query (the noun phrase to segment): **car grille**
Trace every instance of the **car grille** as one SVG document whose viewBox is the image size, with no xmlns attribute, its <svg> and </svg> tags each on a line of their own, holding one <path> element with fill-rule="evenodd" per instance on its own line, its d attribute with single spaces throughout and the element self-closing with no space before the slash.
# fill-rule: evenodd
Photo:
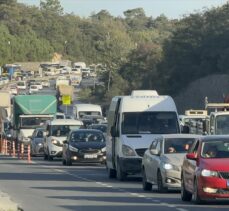
<svg viewBox="0 0 229 211">
<path fill-rule="evenodd" d="M 142 148 L 138 149 L 135 149 L 136 153 L 141 157 L 143 157 L 144 154 L 147 149 L 148 148 Z"/>
<path fill-rule="evenodd" d="M 219 172 L 221 177 L 224 179 L 229 179 L 229 172 Z"/>
<path fill-rule="evenodd" d="M 229 189 L 219 189 L 217 192 L 217 193 L 222 194 L 229 194 Z"/>
<path fill-rule="evenodd" d="M 89 154 L 93 154 L 100 153 L 100 150 L 98 149 L 82 149 L 84 150 L 80 150 L 80 153 L 86 154 L 84 153 Z"/>
</svg>

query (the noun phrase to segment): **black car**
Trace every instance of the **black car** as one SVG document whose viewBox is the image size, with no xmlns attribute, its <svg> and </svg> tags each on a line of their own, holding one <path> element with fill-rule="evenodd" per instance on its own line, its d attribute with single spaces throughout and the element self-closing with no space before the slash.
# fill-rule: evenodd
<svg viewBox="0 0 229 211">
<path fill-rule="evenodd" d="M 64 141 L 63 149 L 63 153 L 62 157 L 63 165 L 72 165 L 72 162 L 88 162 L 105 163 L 106 157 L 106 147 L 105 140 L 104 136 L 102 132 L 98 130 L 88 129 L 77 129 L 79 130 L 71 131 L 67 139 L 68 140 Z"/>
<path fill-rule="evenodd" d="M 105 134 L 107 130 L 107 124 L 93 124 L 89 126 L 90 129 L 94 129 L 99 130 L 102 132 L 104 133 L 102 134 Z"/>
</svg>

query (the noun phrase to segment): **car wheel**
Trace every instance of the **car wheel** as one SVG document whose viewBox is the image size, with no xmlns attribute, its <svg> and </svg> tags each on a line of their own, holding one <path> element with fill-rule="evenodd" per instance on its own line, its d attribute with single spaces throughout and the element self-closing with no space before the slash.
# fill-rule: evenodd
<svg viewBox="0 0 229 211">
<path fill-rule="evenodd" d="M 148 182 L 147 181 L 146 173 L 144 168 L 143 167 L 142 174 L 142 184 L 143 190 L 147 191 L 151 191 L 152 189 L 152 184 Z"/>
<path fill-rule="evenodd" d="M 71 166 L 72 164 L 72 163 L 71 159 L 67 157 L 66 160 L 66 164 L 67 166 Z"/>
<path fill-rule="evenodd" d="M 119 161 L 117 161 L 117 171 L 116 176 L 117 174 L 117 179 L 120 181 L 124 181 L 126 178 L 126 173 L 122 171 L 120 165 Z"/>
<path fill-rule="evenodd" d="M 107 166 L 108 178 L 112 179 L 110 178 L 116 178 L 116 171 L 113 169 L 111 169 L 108 167 Z"/>
<path fill-rule="evenodd" d="M 186 190 L 185 185 L 183 180 L 183 176 L 181 179 L 181 197 L 182 201 L 191 201 L 192 197 L 192 194 Z"/>
<path fill-rule="evenodd" d="M 162 176 L 160 171 L 158 171 L 157 176 L 157 180 L 158 192 L 160 193 L 164 193 L 168 191 L 168 188 L 164 187 Z"/>
<path fill-rule="evenodd" d="M 66 163 L 66 161 L 63 157 L 62 159 L 62 163 L 65 167 Z"/>
<path fill-rule="evenodd" d="M 49 153 L 49 150 L 48 149 L 48 153 L 47 157 L 50 162 L 51 160 L 52 162 L 53 158 Z"/>
<path fill-rule="evenodd" d="M 48 160 L 48 155 L 46 154 L 44 154 L 44 160 Z"/>
<path fill-rule="evenodd" d="M 195 178 L 194 184 L 194 188 L 193 199 L 196 205 L 197 204 L 202 204 L 203 202 L 203 201 L 199 195 L 198 184 L 197 178 L 196 180 Z"/>
</svg>

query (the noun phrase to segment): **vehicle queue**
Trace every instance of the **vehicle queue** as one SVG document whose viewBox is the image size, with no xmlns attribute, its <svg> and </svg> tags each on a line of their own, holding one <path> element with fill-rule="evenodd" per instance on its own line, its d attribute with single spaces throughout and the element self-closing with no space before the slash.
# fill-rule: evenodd
<svg viewBox="0 0 229 211">
<path fill-rule="evenodd" d="M 166 192 L 170 189 L 181 189 L 181 199 L 184 201 L 189 201 L 193 198 L 196 203 L 203 203 L 206 199 L 229 198 L 229 168 L 228 164 L 229 158 L 229 139 L 226 134 L 217 132 L 216 135 L 202 136 L 210 133 L 214 130 L 219 131 L 222 119 L 215 119 L 215 123 L 210 121 L 208 116 L 204 111 L 204 117 L 194 118 L 196 113 L 189 112 L 189 120 L 181 121 L 177 112 L 175 103 L 170 96 L 161 96 L 154 90 L 134 90 L 130 96 L 119 96 L 112 99 L 109 110 L 107 120 L 103 117 L 101 108 L 97 105 L 87 104 L 75 105 L 72 119 L 65 116 L 59 118 L 58 115 L 53 115 L 50 119 L 35 127 L 31 136 L 30 135 L 31 156 L 43 156 L 45 160 L 51 161 L 55 158 L 60 158 L 63 165 L 71 165 L 76 162 L 92 162 L 105 164 L 109 178 L 116 178 L 122 181 L 128 179 L 129 175 L 141 174 L 143 190 L 150 191 L 153 185 L 157 185 L 158 192 Z M 45 86 L 51 86 L 47 81 L 45 85 L 40 82 L 28 81 L 24 85 L 37 86 L 38 91 L 30 92 L 31 95 L 38 92 Z M 190 132 L 193 125 L 196 127 L 202 125 L 200 134 L 181 134 L 181 132 Z M 17 83 L 17 89 L 25 89 L 19 87 L 25 83 Z M 227 116 L 227 112 L 219 111 Z M 196 124 L 189 124 L 194 121 L 196 121 Z M 218 103 L 217 108 L 221 106 Z M 209 128 L 209 125 L 215 126 Z M 181 120 L 185 119 L 184 115 Z M 208 125 L 203 126 L 204 123 Z"/>
</svg>

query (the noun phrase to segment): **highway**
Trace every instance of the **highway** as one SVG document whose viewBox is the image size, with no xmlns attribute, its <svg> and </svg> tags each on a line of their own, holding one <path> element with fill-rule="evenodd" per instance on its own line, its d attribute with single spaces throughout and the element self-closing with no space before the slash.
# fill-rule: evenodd
<svg viewBox="0 0 229 211">
<path fill-rule="evenodd" d="M 180 191 L 175 190 L 162 194 L 157 192 L 157 187 L 153 186 L 153 191 L 149 192 L 143 191 L 140 177 L 129 177 L 127 181 L 121 182 L 115 179 L 108 178 L 105 166 L 98 164 L 76 164 L 72 166 L 63 166 L 61 160 L 55 159 L 52 161 L 44 161 L 42 157 L 33 157 L 31 164 L 24 160 L 20 160 L 8 156 L 0 155 L 0 190 L 10 195 L 12 199 L 20 205 L 24 211 L 65 211 L 69 210 L 84 211 L 124 211 L 128 210 L 135 211 L 139 210 L 144 211 L 149 211 L 153 210 L 166 211 L 172 210 L 179 211 L 198 211 L 204 209 L 209 211 L 214 210 L 229 210 L 229 201 L 218 201 L 212 202 L 202 205 L 196 205 L 192 202 L 186 203 L 180 200 Z M 55 95 L 54 85 L 54 81 L 51 81 L 51 88 L 42 90 L 40 94 L 50 94 Z M 67 110 L 71 113 L 72 107 Z"/>
<path fill-rule="evenodd" d="M 154 210 L 168 211 L 166 210 L 189 211 L 195 211 L 205 209 L 210 211 L 219 209 L 225 210 L 229 210 L 229 202 L 213 202 L 203 205 L 196 205 L 191 202 L 185 203 L 181 201 L 179 191 L 171 191 L 165 194 L 157 193 L 155 186 L 152 192 L 143 192 L 141 185 L 141 179 L 138 177 L 130 177 L 128 181 L 120 182 L 114 179 L 108 179 L 105 166 L 93 164 L 89 165 L 75 165 L 68 167 L 62 165 L 61 160 L 47 161 L 43 161 L 43 158 L 34 158 L 31 164 L 24 160 L 19 160 L 12 158 L 1 156 L 0 163 L 1 168 L 0 172 L 0 188 L 3 192 L 7 192 L 11 197 L 15 201 L 26 211 L 39 211 L 37 210 L 60 211 L 74 210 L 81 211 L 103 211 L 107 210 L 114 211 L 139 210 L 143 211 Z"/>
</svg>

